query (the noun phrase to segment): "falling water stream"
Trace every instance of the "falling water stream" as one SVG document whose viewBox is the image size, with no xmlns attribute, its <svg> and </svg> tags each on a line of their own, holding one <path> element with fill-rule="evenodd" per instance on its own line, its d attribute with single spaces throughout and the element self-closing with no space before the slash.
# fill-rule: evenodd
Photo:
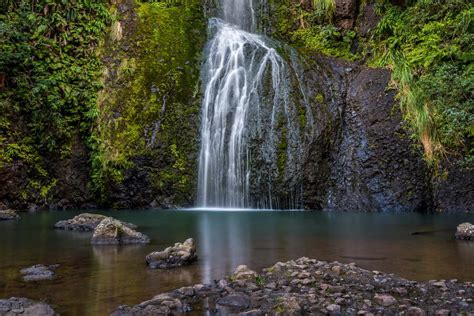
<svg viewBox="0 0 474 316">
<path fill-rule="evenodd" d="M 289 67 L 277 51 L 276 43 L 262 35 L 256 33 L 256 19 L 255 0 L 220 0 L 219 14 L 209 19 L 209 29 L 210 37 L 205 54 L 206 58 L 202 71 L 204 94 L 202 109 L 201 146 L 199 161 L 198 207 L 220 207 L 297 208 L 299 201 L 300 188 L 292 188 L 286 198 L 285 202 L 280 202 L 281 198 L 275 196 L 274 184 L 288 177 L 285 166 L 298 166 L 298 157 L 301 153 L 299 125 L 295 117 L 296 109 L 289 96 L 291 88 Z"/>
</svg>

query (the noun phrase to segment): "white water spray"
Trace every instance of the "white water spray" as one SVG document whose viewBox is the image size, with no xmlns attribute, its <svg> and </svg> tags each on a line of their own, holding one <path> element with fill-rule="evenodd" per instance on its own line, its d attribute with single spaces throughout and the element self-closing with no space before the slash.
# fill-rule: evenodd
<svg viewBox="0 0 474 316">
<path fill-rule="evenodd" d="M 277 129 L 285 128 L 286 164 L 291 163 L 298 164 L 293 155 L 299 148 L 299 128 L 290 118 L 295 110 L 289 99 L 289 74 L 286 63 L 267 38 L 250 32 L 255 31 L 255 14 L 252 0 L 221 0 L 221 18 L 211 18 L 209 22 L 209 31 L 211 36 L 206 53 L 207 58 L 202 71 L 202 76 L 204 87 L 204 97 L 202 109 L 201 148 L 199 160 L 198 205 L 202 207 L 253 207 L 276 208 L 272 185 L 278 172 L 277 145 L 282 142 L 282 132 Z M 280 112 L 284 118 L 283 127 L 279 116 Z"/>
</svg>

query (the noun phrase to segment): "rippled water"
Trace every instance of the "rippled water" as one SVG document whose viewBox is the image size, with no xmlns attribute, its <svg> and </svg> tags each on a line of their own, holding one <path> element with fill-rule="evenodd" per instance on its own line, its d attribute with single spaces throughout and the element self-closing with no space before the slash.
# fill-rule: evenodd
<svg viewBox="0 0 474 316">
<path fill-rule="evenodd" d="M 227 212 L 195 211 L 108 211 L 100 212 L 140 226 L 139 230 L 151 237 L 153 243 L 142 246 L 91 246 L 89 242 L 91 234 L 87 233 L 57 231 L 51 228 L 56 221 L 69 218 L 81 212 L 50 212 L 23 215 L 23 220 L 16 222 L 0 222 L 0 298 L 19 296 L 46 300 L 54 305 L 58 311 L 69 315 L 106 314 L 120 304 L 136 304 L 161 292 L 196 283 L 210 282 L 232 272 L 238 264 L 246 264 L 255 270 L 280 262 L 304 256 L 325 260 L 337 260 L 343 262 L 355 262 L 361 267 L 395 273 L 406 278 L 421 280 L 454 278 L 474 281 L 474 242 L 454 241 L 453 236 L 457 224 L 466 221 L 474 221 L 474 214 L 447 215 L 433 214 L 383 214 L 253 211 L 239 211 Z M 144 259 L 146 254 L 154 250 L 159 250 L 189 237 L 195 238 L 198 248 L 199 261 L 192 266 L 169 271 L 151 270 L 146 267 Z M 19 269 L 38 263 L 62 265 L 57 270 L 57 280 L 38 283 L 26 283 L 20 280 Z M 416 231 L 436 231 L 429 234 L 411 235 Z"/>
</svg>

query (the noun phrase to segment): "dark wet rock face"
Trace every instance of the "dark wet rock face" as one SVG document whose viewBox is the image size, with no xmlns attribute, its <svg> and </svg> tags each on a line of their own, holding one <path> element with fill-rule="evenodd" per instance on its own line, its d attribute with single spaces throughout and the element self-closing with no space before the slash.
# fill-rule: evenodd
<svg viewBox="0 0 474 316">
<path fill-rule="evenodd" d="M 240 265 L 233 275 L 209 285 L 198 284 L 155 296 L 150 300 L 134 306 L 120 306 L 111 315 L 143 315 L 176 314 L 188 312 L 217 315 L 237 314 L 242 315 L 303 315 L 307 314 L 324 315 L 447 315 L 467 314 L 474 312 L 474 287 L 471 282 L 461 283 L 456 280 L 421 282 L 409 281 L 389 274 L 361 269 L 352 264 L 331 263 L 305 258 L 284 263 L 280 262 L 258 273 Z"/>
<path fill-rule="evenodd" d="M 422 158 L 422 152 L 415 145 L 402 123 L 402 115 L 394 99 L 396 92 L 388 89 L 391 74 L 388 70 L 368 68 L 333 59 L 315 56 L 309 61 L 305 74 L 306 87 L 310 93 L 310 100 L 321 93 L 325 96 L 323 104 L 311 106 L 315 123 L 307 133 L 313 136 L 306 140 L 303 174 L 304 202 L 305 208 L 312 209 L 355 211 L 403 211 L 430 210 L 432 203 L 429 172 Z M 316 65 L 326 65 L 323 68 Z"/>
<path fill-rule="evenodd" d="M 181 243 L 177 243 L 173 246 L 169 247 L 162 251 L 153 252 L 146 256 L 146 262 L 151 268 L 158 269 L 166 269 L 178 267 L 190 264 L 197 260 L 196 247 L 193 239 L 191 238 Z"/>
<path fill-rule="evenodd" d="M 0 221 L 9 220 L 16 220 L 20 219 L 20 216 L 13 210 L 8 209 L 6 210 L 0 210 Z"/>
<path fill-rule="evenodd" d="M 474 225 L 466 222 L 467 223 L 463 223 L 457 226 L 457 230 L 455 234 L 456 239 L 465 240 L 474 240 Z"/>
<path fill-rule="evenodd" d="M 26 298 L 17 298 L 13 297 L 9 299 L 0 299 L 0 316 L 12 316 L 16 315 L 29 316 L 50 316 L 57 315 L 51 306 L 43 302 L 34 301 Z"/>
<path fill-rule="evenodd" d="M 474 168 L 463 166 L 462 161 L 455 157 L 448 157 L 449 161 L 444 162 L 440 168 L 440 173 L 446 172 L 448 177 L 438 177 L 433 179 L 433 188 L 434 208 L 439 211 L 452 212 L 456 212 L 467 211 L 474 212 Z"/>
<path fill-rule="evenodd" d="M 22 279 L 27 282 L 38 281 L 50 280 L 54 278 L 55 274 L 54 270 L 60 265 L 53 265 L 47 266 L 40 264 L 38 264 L 33 266 L 19 270 L 22 275 Z"/>
<path fill-rule="evenodd" d="M 101 245 L 108 245 L 131 244 L 145 244 L 150 242 L 149 237 L 129 227 L 122 222 L 111 217 L 107 217 L 100 222 L 95 229 L 91 242 L 92 244 Z"/>
<path fill-rule="evenodd" d="M 336 0 L 335 3 L 336 8 L 334 16 L 335 21 L 336 25 L 344 29 L 350 29 L 354 26 L 356 19 L 357 12 L 358 2 L 357 0 Z"/>
<path fill-rule="evenodd" d="M 78 215 L 71 219 L 59 221 L 54 226 L 54 228 L 63 230 L 80 231 L 94 231 L 101 221 L 108 217 L 98 214 L 83 213 L 83 214 Z M 122 222 L 122 224 L 132 229 L 136 229 L 138 227 L 135 225 L 130 223 L 126 223 Z"/>
</svg>

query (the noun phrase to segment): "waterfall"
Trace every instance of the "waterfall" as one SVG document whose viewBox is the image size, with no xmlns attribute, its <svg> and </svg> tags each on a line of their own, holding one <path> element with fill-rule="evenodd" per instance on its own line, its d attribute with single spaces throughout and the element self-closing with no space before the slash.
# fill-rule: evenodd
<svg viewBox="0 0 474 316">
<path fill-rule="evenodd" d="M 297 180 L 292 179 L 292 172 L 301 167 L 300 127 L 297 119 L 298 111 L 291 98 L 290 71 L 286 62 L 277 52 L 277 44 L 263 35 L 256 34 L 256 15 L 253 0 L 221 0 L 218 16 L 209 19 L 209 31 L 210 37 L 205 54 L 206 58 L 202 71 L 202 77 L 204 94 L 202 106 L 201 149 L 199 159 L 198 204 L 202 207 L 227 207 L 294 208 L 299 207 L 301 191 L 300 185 Z M 289 183 L 294 182 L 284 200 L 275 194 L 275 183 L 285 181 Z"/>
</svg>

